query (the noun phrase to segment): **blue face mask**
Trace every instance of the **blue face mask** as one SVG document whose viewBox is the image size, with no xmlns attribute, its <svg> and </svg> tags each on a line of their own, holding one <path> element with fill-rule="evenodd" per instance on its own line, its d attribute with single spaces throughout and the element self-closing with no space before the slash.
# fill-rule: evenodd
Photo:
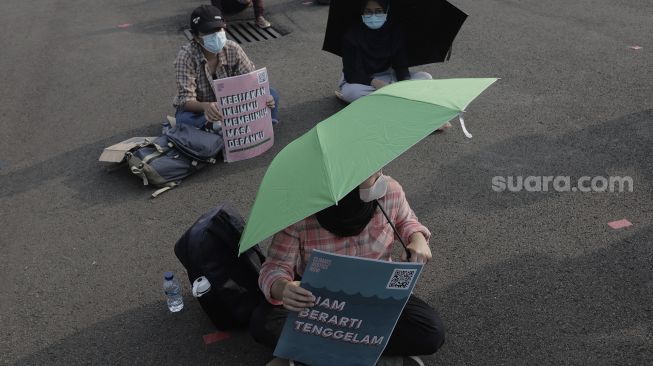
<svg viewBox="0 0 653 366">
<path fill-rule="evenodd" d="M 373 29 L 378 29 L 382 27 L 386 21 L 387 17 L 387 14 L 375 14 L 373 15 L 362 15 L 362 19 L 364 23 L 368 28 Z"/>
<path fill-rule="evenodd" d="M 216 54 L 220 52 L 225 45 L 227 40 L 225 31 L 220 31 L 208 35 L 202 36 L 203 42 L 203 47 L 211 53 Z"/>
</svg>

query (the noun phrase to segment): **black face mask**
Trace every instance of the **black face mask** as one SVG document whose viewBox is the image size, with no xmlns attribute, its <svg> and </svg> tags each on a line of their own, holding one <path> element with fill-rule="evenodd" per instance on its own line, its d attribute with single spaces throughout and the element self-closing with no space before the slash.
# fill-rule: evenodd
<svg viewBox="0 0 653 366">
<path fill-rule="evenodd" d="M 342 237 L 354 236 L 363 231 L 374 215 L 376 207 L 376 201 L 369 202 L 365 202 L 360 199 L 358 186 L 336 204 L 314 214 L 322 227 L 335 235 Z"/>
</svg>

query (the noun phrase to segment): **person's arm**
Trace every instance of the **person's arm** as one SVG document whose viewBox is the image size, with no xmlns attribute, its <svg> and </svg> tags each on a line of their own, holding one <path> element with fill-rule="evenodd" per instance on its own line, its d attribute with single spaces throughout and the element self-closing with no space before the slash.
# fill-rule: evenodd
<svg viewBox="0 0 653 366">
<path fill-rule="evenodd" d="M 432 253 L 428 244 L 431 234 L 427 228 L 419 222 L 417 217 L 407 202 L 404 191 L 396 181 L 391 180 L 388 189 L 387 198 L 391 203 L 392 210 L 394 214 L 389 215 L 393 217 L 393 221 L 402 239 L 406 244 L 408 249 L 411 253 L 410 261 L 427 263 L 432 257 Z M 406 260 L 406 254 L 402 252 L 402 259 Z"/>
<path fill-rule="evenodd" d="M 259 278 L 259 285 L 264 294 L 269 302 L 274 305 L 282 304 L 287 309 L 291 311 L 300 311 L 305 308 L 314 306 L 315 297 L 308 290 L 301 288 L 299 281 L 293 281 L 295 266 L 299 253 L 299 236 L 293 225 L 276 234 L 268 250 L 268 256 L 263 265 Z"/>
<path fill-rule="evenodd" d="M 300 287 L 301 281 L 289 281 L 285 279 L 280 279 L 273 283 L 271 292 L 275 298 L 279 298 L 285 309 L 298 312 L 311 307 L 315 306 L 315 298 L 310 291 Z"/>
<path fill-rule="evenodd" d="M 223 116 L 221 112 L 217 102 L 199 102 L 195 100 L 188 100 L 184 105 L 184 110 L 187 111 L 197 113 L 204 113 L 204 114 L 208 121 L 214 122 L 223 120 Z"/>
<path fill-rule="evenodd" d="M 177 92 L 177 96 L 175 100 L 175 105 L 180 107 L 185 111 L 197 113 L 204 113 L 208 121 L 219 121 L 223 119 L 222 115 L 216 103 L 206 102 L 201 102 L 197 101 L 197 83 L 196 66 L 189 52 L 183 49 L 179 53 L 174 63 L 176 75 Z"/>
<path fill-rule="evenodd" d="M 410 74 L 408 66 L 408 52 L 406 47 L 405 36 L 403 32 L 399 28 L 394 35 L 393 41 L 395 49 L 392 62 L 392 67 L 395 72 L 396 78 L 399 81 L 407 80 L 410 79 Z"/>
<path fill-rule="evenodd" d="M 407 248 L 411 255 L 410 260 L 412 262 L 422 263 L 426 263 L 432 259 L 432 255 L 431 250 L 425 237 L 421 232 L 416 232 L 411 235 L 408 243 L 407 244 Z M 403 261 L 409 261 L 406 252 L 404 251 L 401 256 Z"/>
<path fill-rule="evenodd" d="M 409 80 L 410 78 L 410 73 L 408 67 L 394 67 L 395 74 L 397 79 L 397 81 Z"/>
<path fill-rule="evenodd" d="M 271 244 L 268 250 L 268 255 L 262 267 L 259 277 L 259 286 L 269 302 L 274 305 L 282 305 L 287 309 L 293 311 L 300 311 L 305 308 L 313 306 L 314 296 L 307 290 L 299 287 L 299 281 L 293 281 L 294 277 L 295 267 L 299 254 L 299 235 L 293 224 L 291 226 L 278 233 L 274 236 Z"/>
<path fill-rule="evenodd" d="M 179 52 L 174 62 L 176 86 L 177 86 L 177 95 L 174 103 L 175 107 L 180 107 L 186 110 L 186 104 L 190 101 L 196 101 L 197 95 L 197 76 L 195 73 L 195 66 L 188 50 L 184 46 Z"/>
</svg>

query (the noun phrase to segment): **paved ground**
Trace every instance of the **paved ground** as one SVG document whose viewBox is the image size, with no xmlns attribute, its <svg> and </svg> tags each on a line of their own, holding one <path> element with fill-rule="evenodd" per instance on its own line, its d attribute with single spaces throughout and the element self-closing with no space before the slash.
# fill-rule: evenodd
<svg viewBox="0 0 653 366">
<path fill-rule="evenodd" d="M 415 211 L 433 233 L 434 259 L 418 284 L 417 293 L 439 309 L 448 327 L 447 345 L 427 362 L 432 365 L 557 364 L 640 365 L 653 363 L 653 134 L 652 3 L 647 0 L 614 1 L 456 0 L 470 16 L 456 42 L 451 62 L 422 68 L 439 77 L 499 77 L 503 78 L 468 108 L 467 121 L 474 138 L 468 141 L 458 129 L 426 139 L 387 168 L 387 172 L 402 182 Z M 339 72 L 339 58 L 320 51 L 328 7 L 304 5 L 302 0 L 267 0 L 270 21 L 291 33 L 281 39 L 244 47 L 256 64 L 268 67 L 273 84 L 282 94 L 282 124 L 276 128 L 277 146 L 265 156 L 245 162 L 208 168 L 154 201 L 148 198 L 151 192 L 126 171 L 107 172 L 95 162 L 103 147 L 132 136 L 155 134 L 174 97 L 173 58 L 184 40 L 179 30 L 197 1 L 147 0 L 0 2 L 0 69 L 3 74 L 0 131 L 0 279 L 0 364 L 178 364 L 235 365 L 264 364 L 270 353 L 239 332 L 221 343 L 205 346 L 201 336 L 214 330 L 186 289 L 186 309 L 176 316 L 168 313 L 161 294 L 161 276 L 165 269 L 183 273 L 171 249 L 177 237 L 202 213 L 219 202 L 228 202 L 248 214 L 260 179 L 276 151 L 342 106 L 331 94 Z M 627 193 L 494 193 L 492 176 L 631 176 L 635 191 Z M 635 225 L 625 230 L 611 230 L 606 223 L 626 217 Z"/>
</svg>

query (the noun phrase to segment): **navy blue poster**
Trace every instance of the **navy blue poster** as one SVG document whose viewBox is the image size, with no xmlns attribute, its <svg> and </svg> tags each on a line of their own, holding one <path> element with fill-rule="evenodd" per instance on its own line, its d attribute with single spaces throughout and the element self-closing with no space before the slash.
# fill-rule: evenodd
<svg viewBox="0 0 653 366">
<path fill-rule="evenodd" d="M 344 366 L 349 365 L 374 366 L 383 351 L 420 274 L 423 264 L 417 263 L 392 262 L 340 255 L 314 250 L 303 275 L 301 286 L 311 291 L 316 298 L 316 306 L 298 313 L 293 312 L 289 315 L 274 353 L 275 356 L 302 362 L 312 366 Z"/>
</svg>

